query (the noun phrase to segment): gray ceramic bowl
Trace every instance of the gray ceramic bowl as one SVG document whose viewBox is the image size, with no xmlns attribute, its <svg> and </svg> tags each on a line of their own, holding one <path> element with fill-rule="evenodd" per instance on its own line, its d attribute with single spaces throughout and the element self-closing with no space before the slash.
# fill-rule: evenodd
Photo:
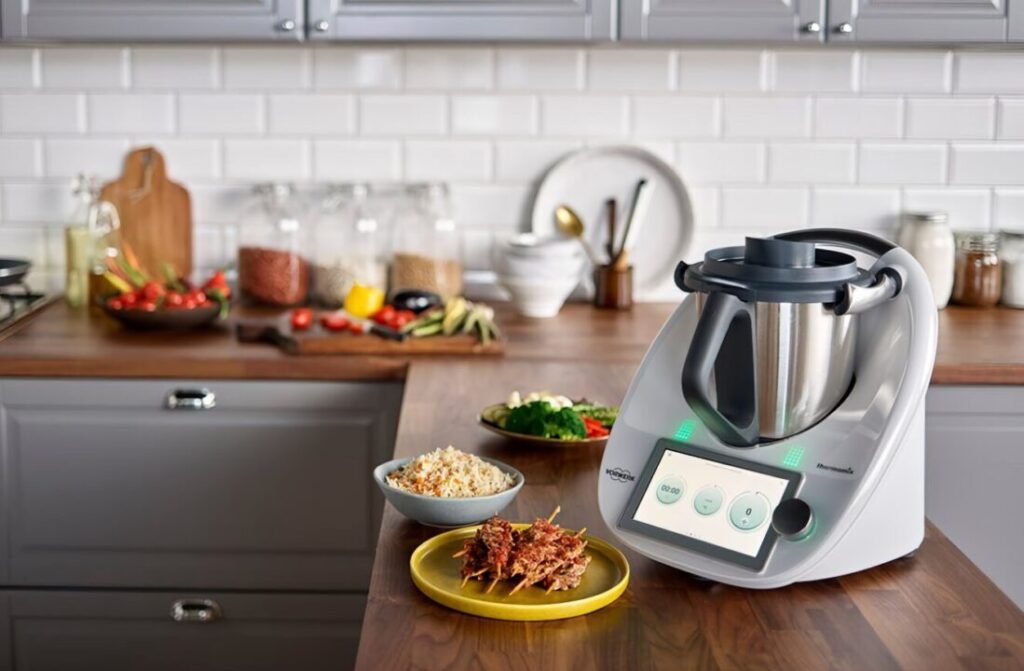
<svg viewBox="0 0 1024 671">
<path fill-rule="evenodd" d="M 524 476 L 517 470 L 499 461 L 484 457 L 479 457 L 512 476 L 515 484 L 507 490 L 493 495 L 476 497 L 454 498 L 436 497 L 410 493 L 387 485 L 386 476 L 412 460 L 412 458 L 395 459 L 384 463 L 375 468 L 373 474 L 374 479 L 388 501 L 403 515 L 424 525 L 448 528 L 459 527 L 481 523 L 506 507 L 513 501 L 525 482 Z"/>
</svg>

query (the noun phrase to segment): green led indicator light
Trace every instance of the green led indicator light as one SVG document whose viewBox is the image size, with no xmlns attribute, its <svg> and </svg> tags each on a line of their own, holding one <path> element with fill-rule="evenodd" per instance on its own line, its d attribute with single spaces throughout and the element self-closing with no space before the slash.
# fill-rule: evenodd
<svg viewBox="0 0 1024 671">
<path fill-rule="evenodd" d="M 790 468 L 796 468 L 800 465 L 804 452 L 804 447 L 794 446 L 788 449 L 782 461 L 782 466 Z"/>
<path fill-rule="evenodd" d="M 696 426 L 695 420 L 691 419 L 687 419 L 681 423 L 681 424 L 674 434 L 674 439 L 681 441 L 688 441 L 692 436 Z"/>
</svg>

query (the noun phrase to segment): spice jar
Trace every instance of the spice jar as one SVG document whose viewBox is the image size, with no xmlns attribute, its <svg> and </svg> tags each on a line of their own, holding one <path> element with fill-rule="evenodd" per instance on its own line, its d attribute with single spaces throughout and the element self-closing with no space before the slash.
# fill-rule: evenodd
<svg viewBox="0 0 1024 671">
<path fill-rule="evenodd" d="M 1024 232 L 1018 231 L 1000 231 L 1000 256 L 1003 268 L 1002 304 L 1014 308 L 1024 308 Z"/>
<path fill-rule="evenodd" d="M 999 234 L 984 232 L 963 232 L 957 234 L 957 246 L 953 295 L 953 302 L 969 306 L 992 306 L 999 302 L 1002 290 L 1002 264 L 998 253 L 999 247 Z"/>
<path fill-rule="evenodd" d="M 925 271 L 929 281 L 937 308 L 942 310 L 949 301 L 953 285 L 955 258 L 955 245 L 953 232 L 948 224 L 948 218 L 946 212 L 903 213 L 897 237 L 897 243 L 912 254 Z"/>
<path fill-rule="evenodd" d="M 283 307 L 304 303 L 310 290 L 310 266 L 307 254 L 308 245 L 307 232 L 301 224 L 301 208 L 292 186 L 287 184 L 267 184 L 256 187 L 254 203 L 248 209 L 239 228 L 238 283 L 241 298 L 244 303 Z"/>
<path fill-rule="evenodd" d="M 329 193 L 316 229 L 316 261 L 313 280 L 313 294 L 318 303 L 328 307 L 340 307 L 355 284 L 371 287 L 382 293 L 386 290 L 387 273 L 383 257 L 380 225 L 372 205 L 370 190 L 366 184 L 353 184 L 335 187 Z"/>
<path fill-rule="evenodd" d="M 394 212 L 390 289 L 393 294 L 405 290 L 424 290 L 436 293 L 446 299 L 460 295 L 463 287 L 462 266 L 459 260 L 459 241 L 456 228 L 450 213 L 448 190 L 445 184 L 419 184 L 407 186 Z"/>
</svg>

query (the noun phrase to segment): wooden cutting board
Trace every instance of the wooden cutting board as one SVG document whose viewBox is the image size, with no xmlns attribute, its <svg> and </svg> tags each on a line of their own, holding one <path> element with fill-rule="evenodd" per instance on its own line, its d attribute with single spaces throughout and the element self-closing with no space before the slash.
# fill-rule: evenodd
<svg viewBox="0 0 1024 671">
<path fill-rule="evenodd" d="M 331 333 L 314 326 L 309 332 L 295 333 L 288 327 L 275 322 L 238 322 L 236 326 L 236 334 L 239 342 L 263 342 L 275 345 L 287 353 L 299 355 L 344 355 L 348 354 L 367 355 L 464 355 L 468 354 L 501 355 L 505 349 L 504 340 L 494 340 L 483 346 L 475 336 L 468 335 L 438 336 L 416 338 L 408 337 L 400 342 L 386 339 L 373 334 Z"/>
<path fill-rule="evenodd" d="M 131 150 L 125 159 L 123 173 L 120 178 L 103 186 L 99 198 L 113 204 L 119 213 L 122 240 L 128 244 L 138 257 L 141 265 L 146 272 L 157 277 L 163 277 L 162 264 L 169 261 L 180 276 L 189 277 L 192 269 L 192 228 L 190 196 L 185 188 L 167 178 L 164 156 L 152 146 Z"/>
</svg>

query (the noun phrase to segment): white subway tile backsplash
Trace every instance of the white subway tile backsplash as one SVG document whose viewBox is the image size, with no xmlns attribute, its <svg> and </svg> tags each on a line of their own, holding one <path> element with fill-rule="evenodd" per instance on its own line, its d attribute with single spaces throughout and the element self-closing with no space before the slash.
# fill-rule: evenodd
<svg viewBox="0 0 1024 671">
<path fill-rule="evenodd" d="M 900 211 L 900 191 L 895 188 L 879 188 L 844 187 L 838 188 L 820 187 L 813 190 L 810 226 L 815 227 L 829 227 L 850 228 L 858 230 L 881 231 L 889 232 L 894 228 Z"/>
<path fill-rule="evenodd" d="M 486 226 L 503 229 L 511 232 L 518 227 L 527 227 L 530 219 L 531 189 L 526 185 L 487 185 L 461 184 L 455 183 L 451 189 L 451 199 L 454 216 L 460 225 L 475 226 Z"/>
<path fill-rule="evenodd" d="M 37 85 L 37 50 L 23 47 L 2 47 L 0 51 L 0 90 L 30 89 Z"/>
<path fill-rule="evenodd" d="M 531 135 L 536 133 L 538 124 L 538 102 L 535 97 L 522 95 L 460 95 L 452 97 L 452 131 L 456 134 L 505 136 Z"/>
<path fill-rule="evenodd" d="M 995 115 L 995 100 L 991 98 L 964 98 L 945 98 L 907 99 L 906 104 L 906 136 L 910 138 L 931 139 L 989 139 L 994 137 Z"/>
<path fill-rule="evenodd" d="M 790 144 L 780 143 L 769 146 L 768 178 L 770 182 L 797 184 L 833 184 L 852 183 L 855 178 L 855 161 L 856 147 L 852 144 L 842 144 L 810 143 Z"/>
<path fill-rule="evenodd" d="M 693 227 L 700 229 L 717 227 L 719 223 L 719 206 L 720 194 L 718 189 L 713 187 L 697 187 L 688 189 L 693 213 Z"/>
<path fill-rule="evenodd" d="M 578 49 L 554 48 L 510 48 L 497 51 L 497 86 L 502 89 L 537 91 L 576 91 L 583 88 L 585 59 L 584 52 Z"/>
<path fill-rule="evenodd" d="M 411 90 L 477 90 L 494 88 L 494 53 L 491 49 L 469 48 L 453 48 L 449 49 L 429 48 L 405 49 L 405 86 Z"/>
<path fill-rule="evenodd" d="M 314 81 L 317 89 L 372 90 L 397 89 L 402 85 L 403 59 L 401 50 L 390 48 L 370 48 L 318 49 L 314 51 Z"/>
<path fill-rule="evenodd" d="M 496 179 L 502 181 L 531 182 L 538 179 L 562 157 L 579 148 L 579 143 L 574 141 L 536 140 L 506 140 L 496 142 L 495 151 Z"/>
<path fill-rule="evenodd" d="M 349 95 L 320 93 L 315 95 L 299 94 L 279 94 L 271 95 L 268 100 L 268 131 L 274 134 L 301 135 L 348 135 L 355 131 L 355 98 Z"/>
<path fill-rule="evenodd" d="M 238 47 L 225 49 L 222 53 L 223 65 L 223 82 L 226 89 L 233 90 L 272 90 L 276 89 L 291 90 L 310 88 L 311 83 L 311 74 L 310 51 L 306 49 L 294 49 Z"/>
<path fill-rule="evenodd" d="M 42 85 L 47 88 L 87 89 L 91 88 L 112 89 L 125 88 L 128 84 L 127 50 L 118 48 L 99 48 L 93 47 L 75 48 L 54 47 L 41 49 L 41 59 Z"/>
<path fill-rule="evenodd" d="M 308 143 L 302 140 L 270 139 L 229 139 L 224 142 L 224 160 L 225 176 L 232 179 L 301 181 L 310 177 L 310 155 Z"/>
<path fill-rule="evenodd" d="M 666 91 L 674 86 L 674 70 L 673 65 L 674 53 L 667 50 L 655 49 L 609 49 L 589 51 L 588 88 L 595 91 Z"/>
<path fill-rule="evenodd" d="M 64 223 L 73 202 L 69 181 L 65 180 L 55 181 L 24 183 L 10 183 L 3 185 L 1 202 L 4 223 L 14 222 L 38 224 L 51 223 L 55 224 Z"/>
<path fill-rule="evenodd" d="M 759 50 L 695 50 L 680 51 L 678 63 L 678 87 L 680 91 L 695 92 L 760 92 L 766 88 L 766 52 Z"/>
<path fill-rule="evenodd" d="M 39 227 L 5 227 L 2 232 L 4 253 L 10 257 L 27 259 L 36 266 L 44 268 L 48 265 L 49 257 L 47 251 L 47 232 L 45 228 Z M 32 279 L 34 287 L 36 284 L 36 272 L 33 270 Z"/>
<path fill-rule="evenodd" d="M 401 146 L 399 142 L 391 140 L 317 140 L 314 145 L 314 175 L 317 180 L 338 181 L 399 181 L 402 174 Z"/>
<path fill-rule="evenodd" d="M 461 258 L 464 268 L 471 270 L 486 270 L 492 268 L 492 253 L 494 248 L 496 233 L 493 228 L 461 228 L 460 232 L 462 241 Z"/>
<path fill-rule="evenodd" d="M 814 51 L 779 51 L 774 54 L 773 90 L 784 92 L 805 92 L 822 93 L 855 91 L 857 87 L 857 53 L 844 50 L 835 51 L 812 50 Z"/>
<path fill-rule="evenodd" d="M 957 60 L 955 90 L 959 93 L 1024 93 L 1024 53 L 1016 52 L 993 53 L 989 52 L 961 52 L 956 55 Z"/>
<path fill-rule="evenodd" d="M 548 95 L 542 97 L 541 104 L 542 131 L 545 135 L 575 137 L 598 136 L 622 136 L 627 132 L 628 102 L 626 97 L 616 96 Z"/>
<path fill-rule="evenodd" d="M 153 138 L 135 137 L 135 145 L 152 145 L 163 154 L 168 177 L 174 181 L 214 179 L 221 176 L 220 141 L 215 139 L 193 139 L 160 137 Z"/>
<path fill-rule="evenodd" d="M 988 189 L 931 189 L 907 188 L 904 194 L 903 209 L 907 211 L 920 210 L 932 210 L 948 212 L 950 226 L 956 230 L 968 229 L 983 230 L 990 229 L 991 206 L 992 194 Z"/>
<path fill-rule="evenodd" d="M 846 138 L 881 139 L 898 138 L 902 133 L 903 120 L 901 100 L 894 98 L 823 97 L 815 100 L 815 137 L 835 139 Z"/>
<path fill-rule="evenodd" d="M 434 95 L 365 95 L 360 98 L 359 116 L 360 132 L 366 135 L 442 135 L 447 132 L 448 122 L 448 108 L 446 99 L 442 96 Z"/>
<path fill-rule="evenodd" d="M 182 94 L 179 99 L 179 121 L 180 131 L 185 134 L 249 135 L 262 132 L 264 124 L 264 97 L 257 94 Z"/>
<path fill-rule="evenodd" d="M 810 135 L 811 123 L 811 101 L 807 98 L 792 98 L 788 97 L 768 98 L 738 97 L 723 100 L 723 134 L 728 137 L 767 138 L 806 137 Z"/>
<path fill-rule="evenodd" d="M 482 140 L 414 140 L 406 142 L 405 151 L 405 179 L 415 181 L 453 181 L 476 182 L 490 180 L 493 162 L 490 143 Z"/>
<path fill-rule="evenodd" d="M 921 51 L 916 49 L 903 51 L 865 51 L 861 55 L 862 90 L 866 92 L 889 93 L 945 93 L 951 90 L 952 54 L 944 51 Z"/>
<path fill-rule="evenodd" d="M 808 190 L 800 188 L 735 187 L 724 187 L 721 194 L 721 226 L 732 228 L 771 228 L 779 231 L 805 227 L 807 223 L 809 195 Z"/>
<path fill-rule="evenodd" d="M 865 143 L 861 145 L 859 157 L 859 181 L 864 184 L 938 184 L 946 181 L 946 168 L 947 154 L 945 145 L 935 144 Z"/>
<path fill-rule="evenodd" d="M 711 97 L 645 96 L 638 96 L 633 98 L 632 121 L 634 134 L 640 136 L 653 136 L 683 138 L 696 137 L 706 138 L 716 136 L 719 131 L 719 100 Z"/>
<path fill-rule="evenodd" d="M 137 89 L 182 90 L 203 89 L 214 89 L 220 84 L 219 69 L 216 49 L 207 47 L 141 47 L 131 49 L 131 85 Z"/>
<path fill-rule="evenodd" d="M 0 128 L 5 133 L 79 133 L 85 130 L 85 113 L 84 96 L 77 94 L 19 93 L 17 94 L 0 94 Z"/>
<path fill-rule="evenodd" d="M 1024 140 L 1024 99 L 1004 99 L 999 101 L 998 114 L 999 126 L 997 130 L 997 137 L 1001 139 Z"/>
<path fill-rule="evenodd" d="M 952 149 L 952 172 L 950 182 L 956 184 L 985 185 L 1024 185 L 1024 143 L 1014 144 L 953 144 Z"/>
<path fill-rule="evenodd" d="M 189 184 L 189 188 L 192 204 L 194 226 L 220 225 L 228 227 L 245 225 L 244 219 L 254 202 L 253 186 L 247 184 Z"/>
<path fill-rule="evenodd" d="M 48 139 L 45 143 L 45 168 L 47 176 L 69 178 L 79 173 L 96 175 L 104 179 L 112 179 L 121 173 L 124 157 L 131 144 L 125 139 L 99 139 L 69 138 L 67 139 Z"/>
<path fill-rule="evenodd" d="M 37 177 L 41 175 L 41 141 L 32 139 L 6 138 L 0 138 L 0 178 L 26 178 Z"/>
<path fill-rule="evenodd" d="M 765 180 L 766 153 L 764 145 L 756 142 L 684 142 L 677 146 L 676 168 L 684 181 L 688 184 L 716 184 L 757 183 Z"/>
<path fill-rule="evenodd" d="M 675 160 L 675 145 L 671 140 L 649 139 L 630 139 L 626 141 L 612 137 L 591 137 L 584 140 L 584 145 L 589 148 L 610 147 L 620 147 L 624 146 L 635 147 L 645 150 L 671 167 Z"/>
<path fill-rule="evenodd" d="M 993 224 L 995 229 L 1010 230 L 1024 232 L 1024 189 L 996 189 L 994 196 Z"/>
<path fill-rule="evenodd" d="M 89 131 L 99 133 L 173 133 L 175 129 L 175 109 L 173 96 L 169 94 L 90 94 L 88 101 Z"/>
<path fill-rule="evenodd" d="M 214 226 L 193 226 L 193 265 L 204 274 L 227 265 L 229 257 L 224 247 L 224 237 L 222 228 Z"/>
</svg>

